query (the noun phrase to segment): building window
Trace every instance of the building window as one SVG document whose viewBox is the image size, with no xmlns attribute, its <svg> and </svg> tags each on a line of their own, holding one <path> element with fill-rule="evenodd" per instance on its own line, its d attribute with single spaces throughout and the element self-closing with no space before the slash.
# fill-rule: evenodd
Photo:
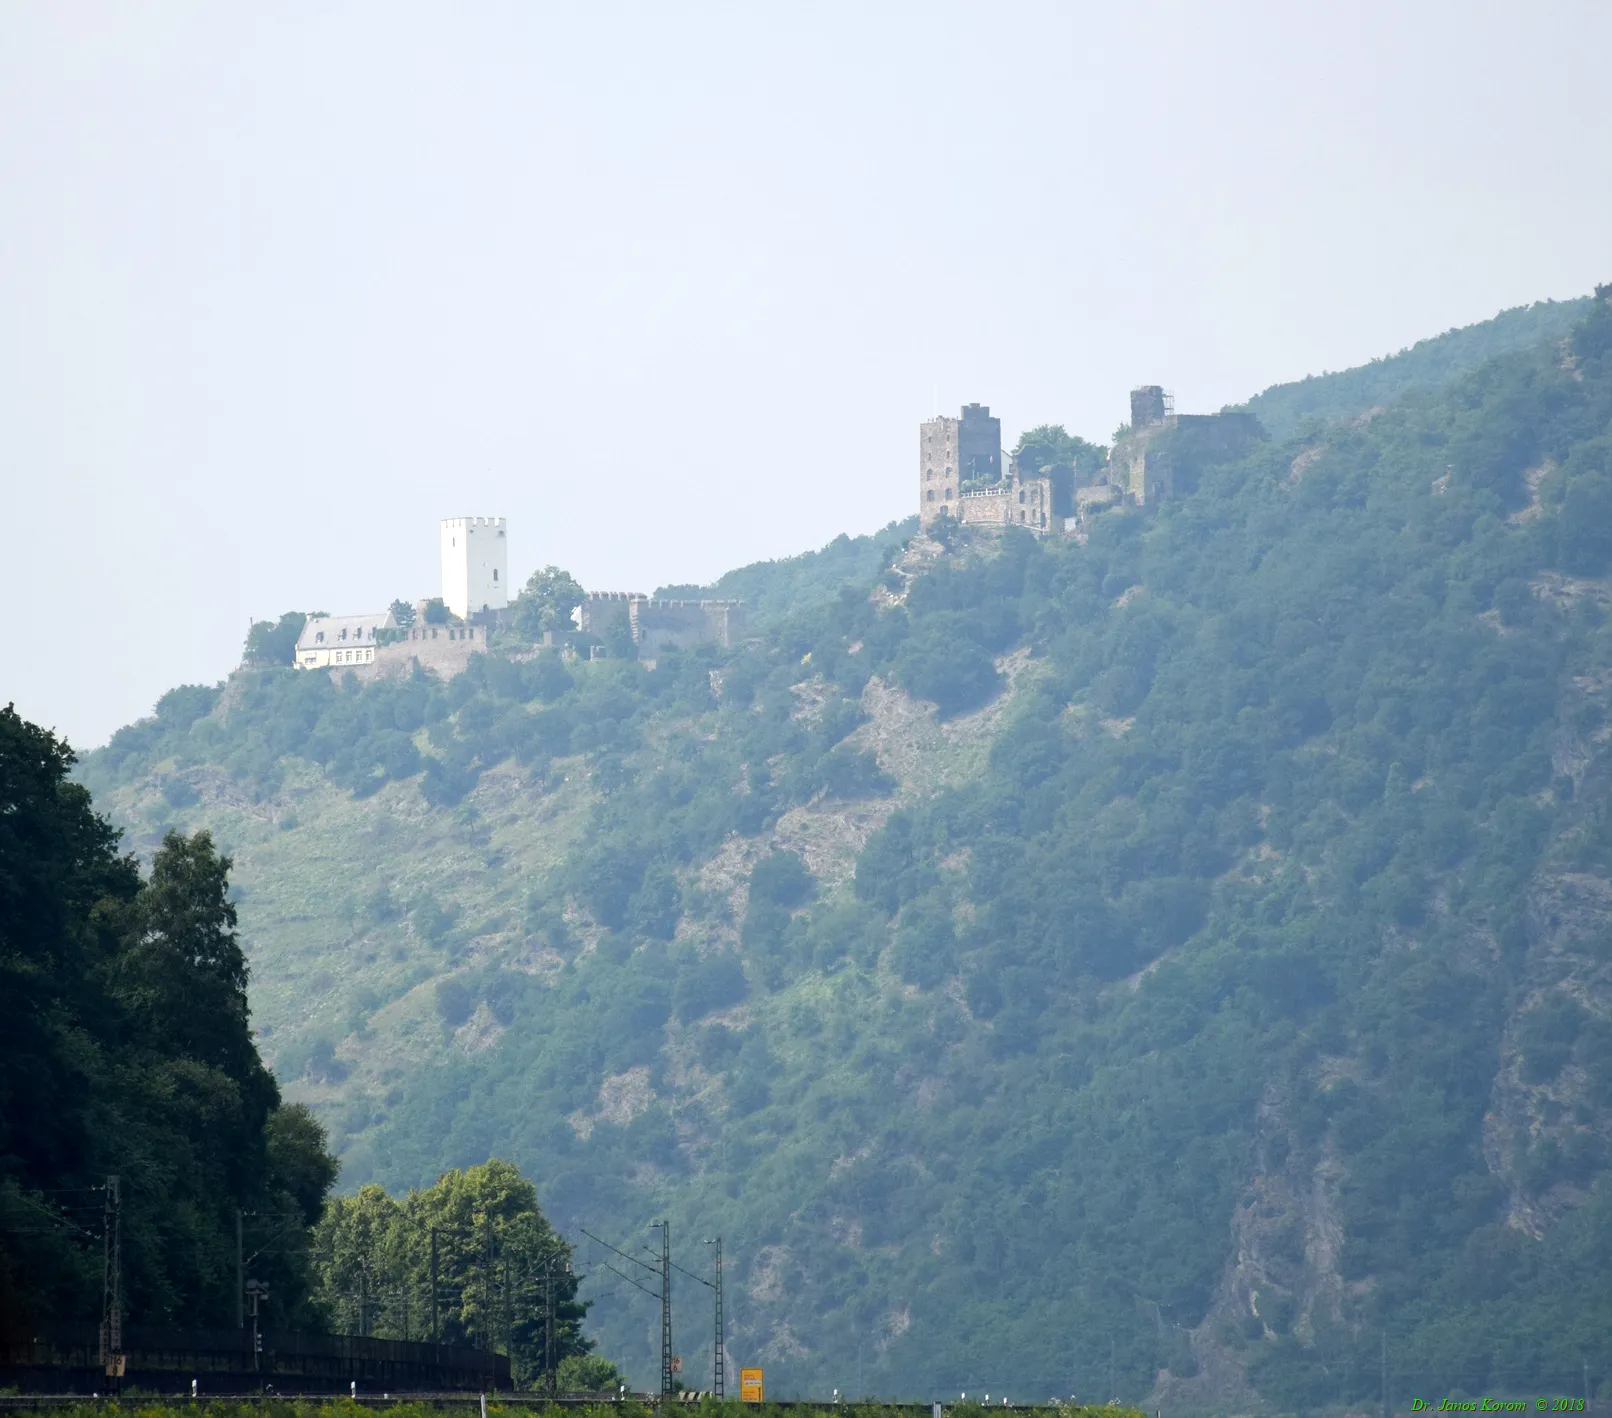
<svg viewBox="0 0 1612 1418">
<path fill-rule="evenodd" d="M 932 489 L 926 492 L 926 501 L 932 503 L 934 499 L 934 494 Z"/>
<path fill-rule="evenodd" d="M 493 581 L 496 583 L 499 581 L 498 570 L 494 568 L 492 576 Z"/>
<path fill-rule="evenodd" d="M 949 487 L 945 489 L 944 499 L 949 501 L 953 491 Z"/>
<path fill-rule="evenodd" d="M 1025 503 L 1026 499 L 1026 495 L 1025 491 L 1021 489 L 1019 493 L 1019 501 L 1021 505 Z"/>
<path fill-rule="evenodd" d="M 316 632 L 315 641 L 318 645 L 324 642 L 324 631 Z"/>
</svg>

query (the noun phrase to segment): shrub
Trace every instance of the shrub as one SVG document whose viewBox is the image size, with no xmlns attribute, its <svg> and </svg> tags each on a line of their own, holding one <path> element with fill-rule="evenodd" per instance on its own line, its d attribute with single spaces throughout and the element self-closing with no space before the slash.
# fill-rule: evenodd
<svg viewBox="0 0 1612 1418">
<path fill-rule="evenodd" d="M 748 985 L 740 958 L 732 953 L 720 953 L 691 961 L 678 976 L 673 993 L 673 1010 L 684 1023 L 689 1023 L 715 1011 L 739 1003 L 748 994 Z"/>
<path fill-rule="evenodd" d="M 752 903 L 760 902 L 787 908 L 795 908 L 805 903 L 812 894 L 814 881 L 802 858 L 795 851 L 779 850 L 758 861 L 752 869 L 749 886 L 749 898 Z"/>
<path fill-rule="evenodd" d="M 439 981 L 435 988 L 435 1000 L 439 1014 L 446 1026 L 457 1027 L 465 1023 L 474 1011 L 477 1003 L 475 994 L 466 982 L 457 977 L 449 977 Z"/>
</svg>

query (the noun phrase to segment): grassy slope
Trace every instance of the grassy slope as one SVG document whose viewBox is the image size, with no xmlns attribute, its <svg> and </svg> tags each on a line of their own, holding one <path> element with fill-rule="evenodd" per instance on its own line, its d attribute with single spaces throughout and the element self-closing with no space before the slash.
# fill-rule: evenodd
<svg viewBox="0 0 1612 1418">
<path fill-rule="evenodd" d="M 168 825 L 210 825 L 237 856 L 259 1024 L 283 1074 L 333 1120 L 352 1181 L 420 1182 L 442 1166 L 506 1152 L 530 1167 L 562 1224 L 588 1221 L 624 1238 L 654 1214 L 671 1214 L 679 1238 L 721 1226 L 735 1258 L 732 1328 L 736 1358 L 764 1357 L 785 1384 L 825 1386 L 847 1376 L 823 1360 L 863 1341 L 869 1386 L 911 1385 L 915 1375 L 988 1387 L 1018 1375 L 1087 1389 L 1108 1347 L 1070 1342 L 1110 1310 L 1130 1392 L 1165 1364 L 1237 1392 L 1249 1292 L 1325 1310 L 1324 1286 L 1353 1283 L 1333 1263 L 1305 1281 L 1282 1267 L 1296 1225 L 1302 1251 L 1342 1223 L 1349 1188 L 1313 1156 L 1248 1172 L 1247 1151 L 1305 1131 L 1283 1113 L 1282 1092 L 1304 1077 L 1241 1071 L 1294 1026 L 1259 1035 L 1229 1012 L 1180 1039 L 1181 971 L 1208 981 L 1238 971 L 1234 933 L 1161 963 L 1178 993 L 1148 993 L 1145 975 L 1076 994 L 1062 1042 L 1023 1056 L 1011 1047 L 1012 1016 L 976 1016 L 960 975 L 933 991 L 903 981 L 882 932 L 864 945 L 850 884 L 856 854 L 899 803 L 921 810 L 942 787 L 980 783 L 1002 734 L 1039 709 L 1049 661 L 1002 657 L 1012 687 L 981 711 L 948 720 L 877 676 L 860 689 L 865 721 L 849 742 L 872 750 L 897 787 L 884 797 L 792 805 L 758 835 L 731 837 L 681 870 L 688 905 L 670 949 L 716 953 L 740 943 L 749 867 L 776 847 L 800 851 L 819 882 L 810 917 L 851 942 L 762 988 L 765 960 L 747 950 L 751 996 L 698 1022 L 673 1020 L 645 1046 L 610 1000 L 631 996 L 646 949 L 625 960 L 576 899 L 564 867 L 602 803 L 596 756 L 578 755 L 529 774 L 509 762 L 486 773 L 462 805 L 430 809 L 410 779 L 356 801 L 307 761 L 286 761 L 283 781 L 259 798 L 185 755 L 113 774 L 92 757 L 85 776 L 142 848 Z M 1276 526 L 1298 499 L 1335 496 L 1336 473 L 1321 446 L 1284 450 L 1242 490 L 1167 519 L 1148 541 L 1165 563 L 1241 519 Z M 1156 1252 L 1239 1247 L 1185 1358 L 1163 1294 L 1119 1299 L 1108 1278 L 1071 1268 L 1082 1230 L 1131 1237 L 1138 1251 L 1110 1256 L 1119 1275 L 1164 1275 Z M 609 771 L 642 780 L 732 726 L 717 706 L 695 715 L 662 714 Z M 1324 838 L 1250 849 L 1222 878 L 1228 910 L 1258 912 L 1238 894 L 1281 890 L 1287 853 L 1323 879 L 1334 847 Z M 1417 357 L 1311 383 L 1307 412 L 1390 398 L 1389 375 L 1416 386 L 1446 357 Z M 1071 701 L 1059 719 L 1068 745 L 1130 742 L 1132 717 L 1100 703 L 1113 671 Z M 461 1025 L 443 1024 L 434 985 L 447 974 L 483 983 L 493 973 L 531 982 L 512 1014 L 484 997 Z M 1184 1232 L 1139 1237 L 1120 1213 L 1161 1168 L 1193 1180 L 1177 1196 Z M 612 1350 L 646 1372 L 651 1341 L 642 1299 L 621 1285 L 595 1311 Z M 793 596 L 825 597 L 849 574 L 871 576 L 884 560 L 865 540 L 839 563 L 790 572 L 771 617 Z M 1505 1126 L 1543 1136 L 1564 1107 L 1515 1082 L 1497 1092 Z M 971 847 L 936 857 L 937 875 L 966 899 Z M 1504 1035 L 1549 980 L 1534 980 L 1488 1021 Z M 804 721 L 829 687 L 806 672 L 794 692 Z M 1185 1129 L 1203 1136 L 1166 1158 L 1146 1144 Z M 178 809 L 159 789 L 179 776 L 201 795 Z M 717 1037 L 763 1042 L 737 1068 Z M 336 1049 L 336 1068 L 305 1067 L 321 1038 Z M 1146 595 L 1135 602 L 1135 633 L 1157 633 Z M 1062 1155 L 1059 1138 L 1108 1149 L 1100 1158 Z M 1367 1077 L 1369 1066 L 1344 1050 L 1330 1066 Z M 764 569 L 748 568 L 747 592 L 765 605 Z M 547 924 L 558 909 L 568 920 L 559 945 Z M 1234 536 L 1227 567 L 1249 564 Z M 1289 1319 L 1261 1332 L 1278 1346 Z M 1154 1119 L 1128 1134 L 1118 1118 Z M 1040 1270 L 1027 1292 L 1017 1272 Z"/>
</svg>

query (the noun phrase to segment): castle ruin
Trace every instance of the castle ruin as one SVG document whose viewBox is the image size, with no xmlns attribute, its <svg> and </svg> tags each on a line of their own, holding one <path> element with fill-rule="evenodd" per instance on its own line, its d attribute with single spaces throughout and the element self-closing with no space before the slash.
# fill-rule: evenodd
<svg viewBox="0 0 1612 1418">
<path fill-rule="evenodd" d="M 1127 500 L 1141 506 L 1176 496 L 1178 475 L 1193 473 L 1204 464 L 1236 457 L 1265 435 L 1255 415 L 1245 410 L 1203 415 L 1180 415 L 1175 412 L 1173 395 L 1156 385 L 1142 386 L 1131 391 L 1131 422 L 1128 434 L 1119 440 L 1109 458 L 1114 480 L 1125 492 Z"/>
<path fill-rule="evenodd" d="M 745 633 L 745 602 L 731 599 L 684 600 L 654 598 L 641 593 L 601 592 L 588 595 L 573 614 L 580 631 L 601 637 L 625 631 L 642 654 L 650 656 L 669 646 L 691 647 L 703 643 L 713 643 L 730 648 L 742 640 Z"/>
<path fill-rule="evenodd" d="M 919 520 L 925 531 L 946 516 L 963 525 L 997 528 L 1020 526 L 1037 535 L 1082 535 L 1092 516 L 1111 504 L 1147 505 L 1175 495 L 1178 480 L 1185 484 L 1203 465 L 1237 456 L 1264 434 L 1254 414 L 1240 411 L 1203 415 L 1176 415 L 1172 396 L 1159 385 L 1147 385 L 1131 391 L 1131 425 L 1117 441 L 1103 469 L 1081 475 L 1069 466 L 1022 470 L 1015 454 L 1003 471 L 1000 419 L 992 416 L 989 407 L 976 403 L 963 406 L 958 417 L 938 416 L 919 425 Z"/>
</svg>

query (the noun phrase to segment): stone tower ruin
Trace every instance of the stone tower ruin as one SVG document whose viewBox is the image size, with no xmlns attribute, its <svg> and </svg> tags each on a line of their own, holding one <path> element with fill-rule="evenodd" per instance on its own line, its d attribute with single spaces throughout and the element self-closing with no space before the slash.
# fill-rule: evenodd
<svg viewBox="0 0 1612 1418">
<path fill-rule="evenodd" d="M 1002 473 L 1001 420 L 991 416 L 989 407 L 974 402 L 961 408 L 959 418 L 940 416 L 920 424 L 919 493 L 921 525 L 927 526 L 944 511 L 956 517 L 962 492 L 980 490 L 1000 482 Z"/>
</svg>

